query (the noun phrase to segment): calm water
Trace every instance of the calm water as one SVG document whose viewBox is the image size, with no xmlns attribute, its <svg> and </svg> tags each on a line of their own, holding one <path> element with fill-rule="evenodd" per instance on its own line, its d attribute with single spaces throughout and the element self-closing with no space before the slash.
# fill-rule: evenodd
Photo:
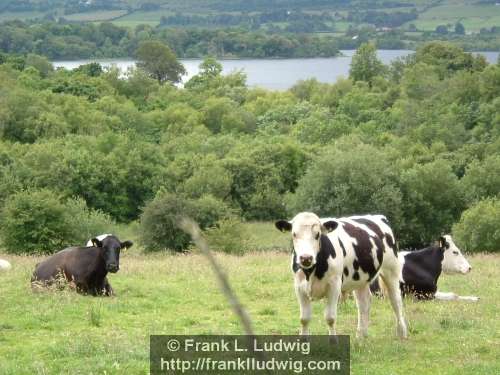
<svg viewBox="0 0 500 375">
<path fill-rule="evenodd" d="M 343 50 L 343 56 L 330 58 L 292 59 L 252 59 L 230 60 L 220 60 L 223 67 L 223 73 L 228 73 L 241 69 L 247 74 L 247 85 L 279 90 L 285 90 L 291 87 L 299 80 L 314 78 L 321 82 L 333 83 L 340 77 L 347 77 L 351 60 L 354 50 Z M 54 67 L 63 67 L 67 69 L 72 69 L 92 61 L 96 61 L 105 66 L 115 65 L 123 71 L 135 65 L 135 61 L 128 59 L 118 59 L 106 60 L 54 61 Z M 408 50 L 378 50 L 378 57 L 386 64 L 399 57 L 405 56 L 413 52 Z M 185 82 L 199 71 L 198 67 L 202 60 L 197 58 L 187 60 L 180 60 L 185 66 L 187 73 L 183 80 Z M 481 52 L 490 63 L 496 63 L 499 52 Z"/>
</svg>

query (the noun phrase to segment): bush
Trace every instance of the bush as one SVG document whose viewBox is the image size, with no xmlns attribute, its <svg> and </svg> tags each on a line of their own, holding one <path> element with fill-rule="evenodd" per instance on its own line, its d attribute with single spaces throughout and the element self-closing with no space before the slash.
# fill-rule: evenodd
<svg viewBox="0 0 500 375">
<path fill-rule="evenodd" d="M 423 246 L 451 229 L 452 224 L 456 222 L 465 206 L 463 196 L 458 179 L 452 171 L 451 164 L 444 160 L 438 160 L 425 164 L 417 164 L 401 173 L 401 190 L 403 194 L 403 203 L 401 207 L 405 218 L 403 227 L 398 228 L 400 233 L 399 238 L 401 245 L 415 247 Z"/>
<path fill-rule="evenodd" d="M 231 210 L 225 203 L 210 195 L 205 195 L 198 199 L 190 199 L 180 195 L 164 191 L 159 191 L 154 199 L 146 205 L 141 216 L 140 222 L 141 230 L 141 241 L 147 251 L 154 251 L 166 249 L 171 249 L 177 251 L 185 250 L 190 245 L 190 237 L 177 227 L 181 216 L 186 216 L 190 217 L 198 223 L 201 229 L 215 226 L 218 221 L 231 216 Z"/>
<path fill-rule="evenodd" d="M 453 226 L 453 236 L 457 241 L 465 250 L 473 252 L 483 251 L 500 252 L 500 200 L 496 199 L 487 199 L 479 202 L 462 213 L 460 221 Z"/>
<path fill-rule="evenodd" d="M 24 253 L 52 253 L 70 245 L 82 244 L 92 235 L 109 230 L 110 221 L 108 217 L 98 212 L 90 211 L 82 199 L 71 199 L 64 203 L 59 198 L 54 192 L 47 190 L 36 190 L 32 191 L 21 191 L 11 196 L 7 202 L 2 212 L 0 233 L 2 238 L 3 245 L 8 252 L 19 254 Z"/>
<path fill-rule="evenodd" d="M 460 182 L 464 188 L 468 204 L 469 203 L 473 203 L 486 198 L 494 198 L 500 196 L 500 155 L 491 155 L 486 157 L 483 161 L 475 160 L 467 166 L 465 175 Z"/>
<path fill-rule="evenodd" d="M 90 238 L 102 233 L 114 233 L 114 224 L 110 216 L 98 210 L 93 210 L 88 208 L 85 202 L 82 198 L 69 199 L 65 204 L 65 210 L 66 222 L 70 229 L 70 238 L 72 244 L 85 244 L 88 240 Z"/>
<path fill-rule="evenodd" d="M 206 234 L 208 242 L 212 250 L 219 251 L 230 254 L 239 255 L 243 255 L 248 247 L 248 234 L 246 228 L 242 222 L 235 218 L 229 218 L 219 221 L 215 227 L 209 228 L 207 229 Z"/>
<path fill-rule="evenodd" d="M 343 146 L 337 142 L 336 146 L 313 161 L 305 174 L 299 181 L 299 185 L 294 195 L 289 196 L 288 209 L 292 215 L 305 210 L 314 212 L 320 216 L 329 217 L 335 216 L 337 217 L 357 214 L 380 213 L 385 215 L 394 223 L 400 221 L 402 214 L 401 210 L 402 198 L 397 182 L 397 171 L 389 167 L 391 163 L 387 155 L 378 149 L 370 145 L 348 143 Z"/>
</svg>

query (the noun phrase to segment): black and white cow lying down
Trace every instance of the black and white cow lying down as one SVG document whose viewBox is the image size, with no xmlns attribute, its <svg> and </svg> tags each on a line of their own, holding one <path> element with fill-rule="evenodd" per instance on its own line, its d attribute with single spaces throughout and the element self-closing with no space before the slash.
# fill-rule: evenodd
<svg viewBox="0 0 500 375">
<path fill-rule="evenodd" d="M 325 319 L 328 325 L 330 334 L 336 334 L 337 306 L 341 292 L 355 291 L 358 309 L 358 320 L 357 335 L 363 337 L 367 335 L 371 297 L 369 286 L 371 281 L 379 275 L 384 279 L 395 315 L 398 335 L 402 338 L 407 338 L 407 329 L 403 313 L 402 299 L 399 286 L 400 264 L 397 257 L 397 251 L 394 236 L 386 218 L 381 215 L 356 216 L 344 218 L 321 219 L 313 213 L 304 212 L 298 214 L 290 221 L 281 220 L 274 223 L 278 230 L 292 232 L 293 251 L 292 266 L 295 290 L 300 306 L 301 334 L 307 334 L 312 311 L 311 300 L 326 298 Z"/>
<path fill-rule="evenodd" d="M 398 256 L 402 269 L 401 281 L 400 285 L 403 295 L 410 294 L 421 300 L 437 299 L 442 300 L 462 300 L 477 301 L 479 297 L 469 296 L 459 296 L 454 293 L 439 292 L 437 289 L 437 283 L 442 271 L 444 274 L 466 274 L 472 270 L 470 265 L 454 242 L 450 235 L 446 235 L 439 238 L 438 242 L 424 249 L 413 251 L 403 251 L 399 252 Z M 378 278 L 369 286 L 373 294 L 381 294 L 381 287 Z"/>
</svg>

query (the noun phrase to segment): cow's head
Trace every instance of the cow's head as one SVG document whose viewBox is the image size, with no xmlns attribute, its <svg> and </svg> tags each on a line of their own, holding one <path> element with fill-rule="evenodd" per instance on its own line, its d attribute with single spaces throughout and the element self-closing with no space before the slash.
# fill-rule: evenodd
<svg viewBox="0 0 500 375">
<path fill-rule="evenodd" d="M 439 238 L 439 247 L 443 250 L 444 256 L 442 263 L 442 268 L 443 272 L 448 274 L 459 273 L 465 274 L 472 270 L 470 265 L 463 255 L 459 248 L 455 244 L 452 239 L 451 235 L 446 235 Z"/>
<path fill-rule="evenodd" d="M 120 250 L 123 248 L 129 248 L 133 245 L 133 241 L 129 241 L 121 242 L 116 236 L 110 235 L 103 238 L 105 239 L 99 240 L 98 238 L 94 238 L 91 240 L 94 246 L 100 248 L 102 256 L 105 262 L 105 266 L 107 271 L 112 273 L 116 273 L 119 269 L 119 264 Z"/>
<path fill-rule="evenodd" d="M 327 221 L 322 224 L 318 216 L 313 213 L 304 212 L 298 214 L 290 221 L 280 220 L 275 223 L 276 228 L 282 232 L 291 231 L 292 233 L 293 248 L 295 255 L 295 261 L 302 269 L 309 269 L 315 266 L 318 252 L 320 251 L 321 235 L 334 230 L 338 226 L 337 222 L 333 220 Z"/>
</svg>

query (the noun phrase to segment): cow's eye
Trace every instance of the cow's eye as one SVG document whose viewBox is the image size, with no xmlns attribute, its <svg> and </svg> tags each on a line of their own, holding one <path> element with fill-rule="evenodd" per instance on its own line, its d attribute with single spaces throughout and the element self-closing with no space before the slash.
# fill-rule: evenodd
<svg viewBox="0 0 500 375">
<path fill-rule="evenodd" d="M 458 251 L 453 251 L 454 256 L 455 255 L 459 255 Z"/>
<path fill-rule="evenodd" d="M 320 236 L 320 233 L 318 233 L 315 235 L 315 239 L 318 240 Z"/>
<path fill-rule="evenodd" d="M 297 236 L 295 232 L 293 233 L 292 234 L 293 238 L 296 238 Z"/>
</svg>

